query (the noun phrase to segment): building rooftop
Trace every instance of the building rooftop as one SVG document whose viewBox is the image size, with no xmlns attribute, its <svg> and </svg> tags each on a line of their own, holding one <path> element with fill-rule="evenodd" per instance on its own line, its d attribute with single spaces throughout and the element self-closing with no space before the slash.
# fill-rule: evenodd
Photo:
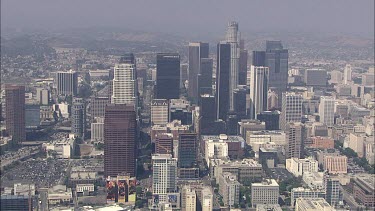
<svg viewBox="0 0 375 211">
<path fill-rule="evenodd" d="M 277 180 L 271 179 L 264 179 L 262 182 L 258 183 L 252 183 L 252 187 L 261 187 L 265 186 L 274 187 L 279 187 L 279 184 L 275 181 Z"/>
<path fill-rule="evenodd" d="M 221 135 L 207 135 L 201 136 L 201 139 L 205 141 L 210 141 L 210 140 L 214 142 L 245 142 L 245 141 L 241 136 L 231 135 L 219 134 Z"/>
</svg>

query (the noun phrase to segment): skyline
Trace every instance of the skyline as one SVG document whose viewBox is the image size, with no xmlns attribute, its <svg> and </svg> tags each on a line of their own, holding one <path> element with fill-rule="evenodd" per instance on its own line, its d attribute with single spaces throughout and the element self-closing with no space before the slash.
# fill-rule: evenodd
<svg viewBox="0 0 375 211">
<path fill-rule="evenodd" d="M 233 21 L 241 23 L 239 30 L 244 33 L 255 32 L 296 32 L 339 33 L 345 35 L 356 35 L 369 37 L 374 35 L 374 1 L 369 0 L 359 1 L 340 1 L 339 6 L 336 1 L 325 1 L 321 0 L 310 2 L 291 0 L 281 2 L 272 0 L 266 1 L 241 1 L 236 5 L 243 5 L 234 10 L 230 7 L 236 7 L 229 2 L 208 0 L 201 2 L 195 0 L 187 2 L 160 1 L 152 2 L 147 2 L 147 9 L 145 1 L 125 2 L 114 1 L 107 3 L 91 0 L 89 8 L 86 0 L 77 2 L 67 1 L 61 2 L 38 0 L 32 2 L 20 0 L 16 1 L 2 1 L 1 8 L 2 15 L 1 22 L 2 32 L 7 32 L 11 28 L 18 30 L 32 29 L 43 30 L 56 30 L 80 28 L 88 28 L 115 27 L 122 30 L 171 33 L 179 35 L 204 36 L 214 36 L 221 35 L 226 26 L 222 23 Z"/>
</svg>

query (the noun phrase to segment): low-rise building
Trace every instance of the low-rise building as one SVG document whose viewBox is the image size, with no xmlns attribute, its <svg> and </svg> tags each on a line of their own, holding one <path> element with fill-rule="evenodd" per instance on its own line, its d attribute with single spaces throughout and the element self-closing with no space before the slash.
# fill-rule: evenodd
<svg viewBox="0 0 375 211">
<path fill-rule="evenodd" d="M 323 166 L 324 170 L 325 170 L 332 174 L 347 173 L 347 158 L 348 157 L 339 155 L 340 156 L 324 156 L 324 161 Z"/>
<path fill-rule="evenodd" d="M 296 200 L 296 202 L 295 211 L 334 211 L 335 209 L 329 205 L 325 199 L 323 198 L 309 199 L 301 198 L 300 198 Z"/>
<path fill-rule="evenodd" d="M 314 189 L 324 189 L 324 181 L 323 183 L 324 173 L 322 172 L 305 172 L 302 177 L 303 181 L 309 188 Z"/>
<path fill-rule="evenodd" d="M 64 138 L 60 140 L 56 140 L 50 143 L 44 143 L 43 146 L 44 150 L 47 152 L 47 156 L 50 157 L 54 157 L 64 159 L 69 159 L 73 155 L 75 143 L 75 139 L 73 138 Z"/>
<path fill-rule="evenodd" d="M 54 186 L 48 190 L 48 202 L 50 205 L 54 205 L 62 203 L 70 203 L 72 200 L 72 192 L 71 188 L 68 188 L 64 185 L 57 185 L 55 186 Z"/>
<path fill-rule="evenodd" d="M 220 175 L 224 173 L 225 172 L 229 172 L 236 176 L 237 177 L 239 182 L 243 183 L 247 181 L 251 181 L 255 179 L 261 179 L 262 177 L 263 172 L 262 165 L 260 164 L 256 161 L 252 159 L 244 159 L 241 161 L 227 162 L 223 162 L 223 163 L 217 166 L 215 175 Z"/>
<path fill-rule="evenodd" d="M 332 138 L 328 137 L 315 136 L 310 138 L 311 142 L 311 144 L 307 146 L 313 148 L 326 149 L 333 149 L 334 147 L 334 140 Z"/>
<path fill-rule="evenodd" d="M 293 188 L 291 191 L 291 204 L 293 207 L 295 203 L 298 198 L 312 199 L 321 198 L 325 198 L 325 193 L 324 189 L 313 189 L 307 188 L 300 187 L 296 188 Z"/>
<path fill-rule="evenodd" d="M 359 175 L 355 175 L 355 177 L 351 179 L 351 182 L 353 186 L 353 196 L 358 200 L 362 202 L 365 206 L 370 207 L 374 207 L 375 205 L 375 176 L 370 174 L 361 174 Z"/>
<path fill-rule="evenodd" d="M 310 158 L 302 159 L 294 158 L 286 159 L 286 169 L 291 173 L 297 177 L 303 175 L 303 173 L 308 172 L 318 172 L 319 168 L 318 165 L 318 161 L 317 161 L 312 157 L 308 157 Z"/>
<path fill-rule="evenodd" d="M 78 195 L 89 195 L 94 192 L 94 184 L 77 184 L 76 187 L 76 191 Z"/>
</svg>

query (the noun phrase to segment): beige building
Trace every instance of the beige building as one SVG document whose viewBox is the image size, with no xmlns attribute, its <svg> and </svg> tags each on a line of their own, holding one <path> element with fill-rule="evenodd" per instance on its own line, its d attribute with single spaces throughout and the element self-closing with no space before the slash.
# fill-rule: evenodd
<svg viewBox="0 0 375 211">
<path fill-rule="evenodd" d="M 151 104 L 151 124 L 154 125 L 164 125 L 168 123 L 169 121 L 169 101 L 165 99 L 154 99 Z"/>
<path fill-rule="evenodd" d="M 324 198 L 319 198 L 313 199 L 309 198 L 309 199 L 302 198 L 298 198 L 296 201 L 295 211 L 334 211 L 335 209 L 330 206 Z"/>
<path fill-rule="evenodd" d="M 300 123 L 290 123 L 286 125 L 286 140 L 287 144 L 286 151 L 286 158 L 300 158 L 301 154 L 302 136 L 302 124 Z"/>
<path fill-rule="evenodd" d="M 346 156 L 342 156 L 338 155 L 340 156 L 324 156 L 324 165 L 323 163 L 324 170 L 326 170 L 330 173 L 332 174 L 347 173 L 347 158 Z"/>
<path fill-rule="evenodd" d="M 301 176 L 306 172 L 318 172 L 319 168 L 318 165 L 318 161 L 311 157 L 308 158 L 304 159 L 293 158 L 287 159 L 286 160 L 286 169 L 291 173 L 296 176 L 296 177 Z"/>
<path fill-rule="evenodd" d="M 213 194 L 210 187 L 204 187 L 201 192 L 201 196 L 200 201 L 202 209 L 202 211 L 212 211 L 213 209 Z"/>
<path fill-rule="evenodd" d="M 275 179 L 267 179 L 259 183 L 252 183 L 251 190 L 251 200 L 253 209 L 256 205 L 261 204 L 278 204 L 279 190 L 279 186 Z"/>
<path fill-rule="evenodd" d="M 358 157 L 363 157 L 364 155 L 364 141 L 366 140 L 366 136 L 364 134 L 360 134 L 350 133 L 349 138 L 349 140 L 348 147 L 354 150 L 358 155 Z"/>
<path fill-rule="evenodd" d="M 195 211 L 196 209 L 197 198 L 196 191 L 189 186 L 184 186 L 182 190 L 181 201 L 181 210 L 184 211 Z"/>
<path fill-rule="evenodd" d="M 239 197 L 240 185 L 241 185 L 237 180 L 236 176 L 230 173 L 226 172 L 219 176 L 219 192 L 220 194 L 223 198 L 224 205 L 231 207 L 233 207 L 236 203 L 238 206 L 239 202 Z"/>
</svg>

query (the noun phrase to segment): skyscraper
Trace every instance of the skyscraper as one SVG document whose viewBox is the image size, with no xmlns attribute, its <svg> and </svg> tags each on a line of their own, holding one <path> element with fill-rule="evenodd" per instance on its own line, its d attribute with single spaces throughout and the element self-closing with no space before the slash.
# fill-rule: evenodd
<svg viewBox="0 0 375 211">
<path fill-rule="evenodd" d="M 198 76 L 201 72 L 201 59 L 204 58 L 208 58 L 209 52 L 209 45 L 210 44 L 206 43 L 196 42 L 198 43 L 189 43 L 189 55 L 188 53 L 189 61 L 189 70 L 188 75 L 189 75 L 188 79 L 189 83 L 188 88 L 188 96 L 197 101 L 199 92 L 198 85 Z"/>
<path fill-rule="evenodd" d="M 105 177 L 115 177 L 122 173 L 128 174 L 132 177 L 135 176 L 136 170 L 136 162 L 135 164 L 136 156 L 136 114 L 134 110 L 134 106 L 130 105 L 118 104 L 108 104 L 105 110 L 104 129 L 104 171 Z"/>
<path fill-rule="evenodd" d="M 25 87 L 23 86 L 6 84 L 5 87 L 5 103 L 6 125 L 6 130 L 9 135 L 12 136 L 12 140 L 15 145 L 19 144 L 21 142 L 26 141 L 25 122 Z"/>
<path fill-rule="evenodd" d="M 156 80 L 155 99 L 179 99 L 180 77 L 180 58 L 179 54 L 175 53 L 157 53 L 157 63 Z"/>
<path fill-rule="evenodd" d="M 86 115 L 85 103 L 83 99 L 81 98 L 73 98 L 71 113 L 71 132 L 77 136 L 81 138 L 83 137 L 84 139 L 85 127 L 85 113 Z"/>
<path fill-rule="evenodd" d="M 153 174 L 152 175 L 152 187 L 153 195 L 159 197 L 159 202 L 168 202 L 167 195 L 168 193 L 175 192 L 176 188 L 177 166 L 177 158 L 172 158 L 172 155 L 168 154 L 153 154 L 152 157 Z"/>
<path fill-rule="evenodd" d="M 340 182 L 339 178 L 335 177 L 337 178 L 331 176 L 327 174 L 325 174 L 323 178 L 324 182 L 324 187 L 326 194 L 326 201 L 332 206 L 334 206 L 338 204 L 342 199 L 342 194 L 340 190 Z"/>
<path fill-rule="evenodd" d="M 286 126 L 286 137 L 287 143 L 286 156 L 287 160 L 289 158 L 301 158 L 302 135 L 302 124 L 300 123 L 288 123 Z"/>
<path fill-rule="evenodd" d="M 280 103 L 281 99 L 282 92 L 284 92 L 287 90 L 288 78 L 288 50 L 283 48 L 281 41 L 267 41 L 266 44 L 265 60 L 265 64 L 269 69 L 269 84 L 268 84 L 270 88 L 274 88 L 278 93 Z"/>
<path fill-rule="evenodd" d="M 173 155 L 173 138 L 172 134 L 164 133 L 163 134 L 159 134 L 156 136 L 155 147 L 155 153 L 158 154 L 169 154 Z"/>
<path fill-rule="evenodd" d="M 240 51 L 239 68 L 239 76 L 238 84 L 241 85 L 246 85 L 247 66 L 248 62 L 248 52 L 245 48 L 244 50 L 244 40 L 241 39 L 240 42 Z"/>
<path fill-rule="evenodd" d="M 153 99 L 151 103 L 151 124 L 154 125 L 164 125 L 168 123 L 169 121 L 169 101 L 165 99 Z"/>
<path fill-rule="evenodd" d="M 216 97 L 217 115 L 217 119 L 220 119 L 225 120 L 227 116 L 227 114 L 229 110 L 229 103 L 230 99 L 229 94 L 230 90 L 229 85 L 230 87 L 230 63 L 231 61 L 230 56 L 231 48 L 230 44 L 226 43 L 219 43 L 217 46 L 217 60 L 216 87 L 216 94 L 215 99 Z"/>
<path fill-rule="evenodd" d="M 200 70 L 201 70 L 197 77 L 198 83 L 198 96 L 202 95 L 203 94 L 212 94 L 212 82 L 213 64 L 213 60 L 210 58 L 202 58 L 200 61 Z"/>
<path fill-rule="evenodd" d="M 115 65 L 114 69 L 113 90 L 112 98 L 111 102 L 114 104 L 122 104 L 133 105 L 136 109 L 138 105 L 138 95 L 137 86 L 136 65 L 134 55 L 130 53 L 125 55 L 121 58 L 119 63 Z"/>
<path fill-rule="evenodd" d="M 302 95 L 294 93 L 295 92 L 286 92 L 282 94 L 282 109 L 280 123 L 280 127 L 281 131 L 286 129 L 286 125 L 291 122 L 301 122 L 302 112 L 302 105 L 303 99 Z"/>
<path fill-rule="evenodd" d="M 253 51 L 252 60 L 252 65 L 257 66 L 265 66 L 266 64 L 265 65 L 266 52 L 264 51 Z"/>
<path fill-rule="evenodd" d="M 249 70 L 250 86 L 250 119 L 257 119 L 257 115 L 261 112 L 266 110 L 267 108 L 267 100 L 268 88 L 269 68 L 267 67 L 263 67 L 253 66 L 252 64 L 250 71 Z"/>
<path fill-rule="evenodd" d="M 320 122 L 324 123 L 329 127 L 333 126 L 334 122 L 334 118 L 335 114 L 334 110 L 335 104 L 335 99 L 331 97 L 327 96 L 321 96 L 320 101 L 319 108 L 319 112 Z"/>
<path fill-rule="evenodd" d="M 60 95 L 76 95 L 78 92 L 78 73 L 74 71 L 70 70 L 69 72 L 64 72 L 60 71 L 56 73 L 56 78 L 57 94 Z"/>
<path fill-rule="evenodd" d="M 233 21 L 234 22 L 229 22 L 228 25 L 226 37 L 226 42 L 231 45 L 230 46 L 230 63 L 229 84 L 229 109 L 230 111 L 234 111 L 234 90 L 237 89 L 238 83 L 238 79 L 240 64 L 240 35 L 238 31 L 238 23 Z"/>
<path fill-rule="evenodd" d="M 179 135 L 178 154 L 178 167 L 181 168 L 189 168 L 193 167 L 196 163 L 197 155 L 198 144 L 197 139 L 197 134 L 193 133 L 184 133 Z"/>
<path fill-rule="evenodd" d="M 352 82 L 352 69 L 350 64 L 347 64 L 344 69 L 344 84 L 349 84 L 350 82 L 351 80 Z"/>
</svg>

